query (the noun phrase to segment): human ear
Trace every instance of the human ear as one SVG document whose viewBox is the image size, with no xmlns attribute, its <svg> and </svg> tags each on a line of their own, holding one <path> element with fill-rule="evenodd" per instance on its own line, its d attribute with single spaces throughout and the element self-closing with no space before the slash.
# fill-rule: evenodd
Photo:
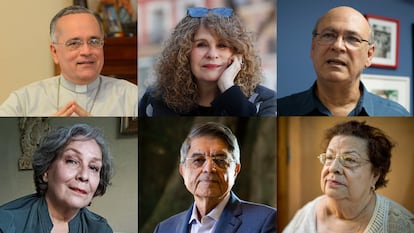
<svg viewBox="0 0 414 233">
<path fill-rule="evenodd" d="M 367 60 L 365 64 L 365 68 L 367 68 L 372 64 L 372 60 L 374 56 L 375 50 L 375 45 L 368 45 L 370 46 L 368 50 L 368 55 Z"/>
<path fill-rule="evenodd" d="M 234 175 L 236 178 L 241 169 L 241 164 L 239 163 L 235 165 L 237 166 L 235 168 L 234 172 L 235 171 Z"/>
<path fill-rule="evenodd" d="M 182 177 L 184 177 L 184 172 L 183 169 L 184 171 L 183 165 L 181 162 L 179 165 L 179 172 Z"/>
<path fill-rule="evenodd" d="M 53 60 L 56 65 L 59 64 L 58 57 L 57 58 L 57 53 L 55 45 L 52 43 L 50 45 L 50 49 L 51 55 Z"/>
<path fill-rule="evenodd" d="M 373 184 L 372 182 L 371 187 L 374 186 L 375 188 L 377 181 L 378 183 L 378 181 L 380 174 L 379 172 L 374 172 L 373 175 L 373 180 L 372 178 Z"/>
</svg>

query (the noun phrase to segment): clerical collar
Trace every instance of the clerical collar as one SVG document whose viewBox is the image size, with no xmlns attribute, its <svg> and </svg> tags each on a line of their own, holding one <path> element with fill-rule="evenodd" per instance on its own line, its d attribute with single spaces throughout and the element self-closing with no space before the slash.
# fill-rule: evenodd
<svg viewBox="0 0 414 233">
<path fill-rule="evenodd" d="M 100 77 L 96 78 L 93 82 L 85 85 L 78 85 L 74 84 L 67 80 L 61 75 L 59 78 L 60 80 L 61 85 L 65 88 L 71 91 L 78 93 L 86 93 L 92 91 L 98 87 L 100 82 L 99 83 Z"/>
</svg>

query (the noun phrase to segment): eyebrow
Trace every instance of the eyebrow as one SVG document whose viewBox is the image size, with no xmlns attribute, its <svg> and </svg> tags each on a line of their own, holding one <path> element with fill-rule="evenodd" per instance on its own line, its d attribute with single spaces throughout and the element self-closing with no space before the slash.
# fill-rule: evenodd
<svg viewBox="0 0 414 233">
<path fill-rule="evenodd" d="M 323 29 L 322 28 L 321 33 L 324 32 L 328 31 L 331 32 L 338 33 L 338 30 L 336 28 L 330 27 L 328 27 Z M 352 30 L 346 30 L 344 31 L 345 33 L 343 34 L 348 35 L 355 35 L 363 37 L 360 35 L 361 34 L 357 32 Z"/>
<path fill-rule="evenodd" d="M 200 37 L 202 38 L 198 37 L 199 38 L 194 37 L 193 40 L 193 42 L 201 42 L 199 41 L 204 42 L 208 42 L 207 39 Z"/>
<path fill-rule="evenodd" d="M 81 152 L 74 148 L 68 148 L 64 150 L 62 154 L 62 155 L 66 152 L 71 151 L 75 152 L 78 155 L 84 155 Z M 102 162 L 102 158 L 99 158 L 94 156 L 90 161 L 91 162 Z"/>
<path fill-rule="evenodd" d="M 205 153 L 197 152 L 193 152 L 195 153 L 192 153 L 190 157 L 204 156 L 205 156 Z"/>
<path fill-rule="evenodd" d="M 361 157 L 361 155 L 358 151 L 351 149 L 347 150 L 346 150 L 340 154 L 355 154 Z M 338 153 L 333 149 L 327 148 L 327 151 L 334 153 Z"/>
<path fill-rule="evenodd" d="M 210 157 L 227 157 L 227 154 L 224 152 L 216 152 L 218 153 L 211 154 Z M 191 157 L 204 156 L 205 156 L 208 154 L 204 152 L 195 152 L 193 153 L 192 153 Z"/>
<path fill-rule="evenodd" d="M 360 157 L 361 157 L 361 154 L 359 152 L 354 150 L 349 150 L 351 151 L 346 151 L 341 154 L 354 154 Z"/>
<path fill-rule="evenodd" d="M 94 35 L 86 38 L 88 39 L 86 40 L 95 39 L 101 39 L 101 37 Z M 70 38 L 66 41 L 77 40 L 82 40 L 82 38 L 78 37 L 72 37 L 74 38 Z"/>
</svg>

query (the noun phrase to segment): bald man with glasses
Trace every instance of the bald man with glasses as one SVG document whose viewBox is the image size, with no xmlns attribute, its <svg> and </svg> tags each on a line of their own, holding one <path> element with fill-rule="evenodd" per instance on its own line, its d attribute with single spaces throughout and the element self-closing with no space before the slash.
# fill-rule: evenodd
<svg viewBox="0 0 414 233">
<path fill-rule="evenodd" d="M 351 7 L 341 6 L 330 10 L 318 20 L 313 30 L 311 46 L 311 57 L 317 77 L 312 87 L 305 91 L 281 98 L 277 99 L 277 112 L 278 116 L 409 116 L 410 114 L 406 109 L 399 104 L 390 100 L 380 97 L 368 91 L 360 80 L 360 76 L 363 70 L 370 66 L 375 50 L 375 46 L 371 37 L 371 29 L 369 23 L 361 13 Z"/>
</svg>

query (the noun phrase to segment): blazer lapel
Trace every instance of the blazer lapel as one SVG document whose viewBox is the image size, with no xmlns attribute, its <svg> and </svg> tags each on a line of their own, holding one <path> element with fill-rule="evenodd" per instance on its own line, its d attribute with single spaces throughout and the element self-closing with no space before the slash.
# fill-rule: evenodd
<svg viewBox="0 0 414 233">
<path fill-rule="evenodd" d="M 237 196 L 232 192 L 230 194 L 231 196 L 229 200 L 229 201 L 224 209 L 215 229 L 215 233 L 235 233 L 241 224 L 241 221 L 239 217 L 242 213 L 241 203 Z"/>
<path fill-rule="evenodd" d="M 194 205 L 194 203 L 187 211 L 185 215 L 181 215 L 183 216 L 182 219 L 178 222 L 180 223 L 177 227 L 176 231 L 174 232 L 181 233 L 189 233 L 190 231 L 190 225 L 188 223 L 190 219 L 192 213 L 192 209 Z"/>
</svg>

